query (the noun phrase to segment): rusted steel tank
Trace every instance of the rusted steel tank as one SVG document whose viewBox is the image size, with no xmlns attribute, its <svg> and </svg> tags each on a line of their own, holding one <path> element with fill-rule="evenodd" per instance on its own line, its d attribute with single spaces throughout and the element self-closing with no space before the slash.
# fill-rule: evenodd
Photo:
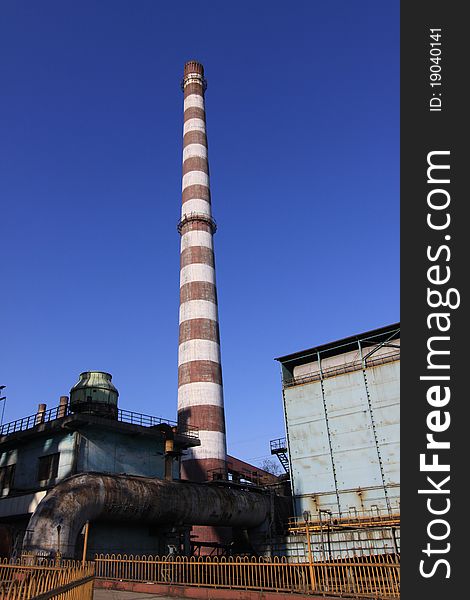
<svg viewBox="0 0 470 600">
<path fill-rule="evenodd" d="M 218 486 L 211 484 L 164 480 L 153 478 L 95 473 L 85 473 L 66 478 L 42 499 L 29 522 L 23 545 L 24 551 L 54 555 L 59 547 L 63 556 L 73 557 L 77 537 L 86 522 L 99 519 L 131 521 L 170 525 L 217 525 L 250 529 L 261 525 L 270 513 L 271 501 L 268 493 Z"/>
</svg>

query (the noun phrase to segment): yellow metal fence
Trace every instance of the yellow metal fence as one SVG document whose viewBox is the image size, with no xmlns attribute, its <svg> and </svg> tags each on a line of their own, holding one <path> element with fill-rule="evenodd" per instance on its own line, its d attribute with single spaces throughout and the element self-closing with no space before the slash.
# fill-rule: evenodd
<svg viewBox="0 0 470 600">
<path fill-rule="evenodd" d="M 31 599 L 42 600 L 56 599 L 65 600 L 91 600 L 93 595 L 94 563 L 84 563 L 77 561 L 53 561 L 37 558 L 26 557 L 13 561 L 6 561 L 0 562 L 0 600 L 27 600 Z"/>
<path fill-rule="evenodd" d="M 108 580 L 134 581 L 152 583 L 184 585 L 189 586 L 307 593 L 320 593 L 327 596 L 344 595 L 379 598 L 398 598 L 400 590 L 399 556 L 390 554 L 386 555 L 330 560 L 326 562 L 288 562 L 286 558 L 214 557 L 165 557 L 113 555 L 99 555 L 95 557 L 96 577 Z"/>
</svg>

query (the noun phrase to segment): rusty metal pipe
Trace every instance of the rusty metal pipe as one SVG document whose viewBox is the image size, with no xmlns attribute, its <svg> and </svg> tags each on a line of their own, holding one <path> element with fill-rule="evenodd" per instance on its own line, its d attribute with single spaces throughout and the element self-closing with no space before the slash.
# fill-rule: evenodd
<svg viewBox="0 0 470 600">
<path fill-rule="evenodd" d="M 61 526 L 61 552 L 64 557 L 74 557 L 77 536 L 86 522 L 101 519 L 171 525 L 212 525 L 247 528 L 253 528 L 263 524 L 270 512 L 270 495 L 258 492 L 183 481 L 166 481 L 161 479 L 94 473 L 86 473 L 72 476 L 62 481 L 44 497 L 31 517 L 23 543 L 23 550 L 35 553 L 54 555 L 57 549 L 56 530 Z"/>
</svg>

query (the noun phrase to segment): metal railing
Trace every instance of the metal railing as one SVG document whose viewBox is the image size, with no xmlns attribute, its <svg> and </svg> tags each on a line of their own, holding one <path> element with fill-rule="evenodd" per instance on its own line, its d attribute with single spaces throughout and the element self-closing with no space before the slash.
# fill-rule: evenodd
<svg viewBox="0 0 470 600">
<path fill-rule="evenodd" d="M 310 531 L 328 527 L 332 529 L 351 528 L 383 527 L 400 526 L 400 513 L 398 508 L 395 512 L 390 512 L 386 509 L 378 507 L 362 511 L 339 515 L 328 511 L 322 511 L 323 516 L 320 514 L 313 517 L 310 513 L 306 522 L 304 517 L 290 517 L 288 520 L 288 527 L 289 531 L 293 531 L 297 530 L 305 532 L 306 524 Z"/>
<path fill-rule="evenodd" d="M 345 560 L 349 558 L 379 556 L 387 554 L 400 555 L 400 518 L 399 509 L 395 512 L 390 511 L 376 507 L 358 512 L 352 510 L 347 514 L 338 515 L 322 508 L 313 515 L 308 511 L 304 511 L 304 518 L 290 518 L 288 522 L 288 530 L 292 544 L 291 551 L 291 556 L 306 556 L 305 539 L 307 543 L 308 554 L 313 562 L 329 560 L 333 557 Z"/>
<path fill-rule="evenodd" d="M 287 451 L 287 444 L 285 436 L 284 438 L 280 438 L 276 439 L 270 441 L 270 447 L 271 453 L 278 451 Z"/>
<path fill-rule="evenodd" d="M 338 365 L 317 370 L 306 375 L 297 377 L 287 378 L 283 380 L 283 387 L 286 388 L 294 386 L 322 380 L 330 377 L 360 370 L 364 368 L 364 366 L 371 367 L 396 361 L 400 359 L 400 349 L 374 357 L 369 357 L 364 365 L 360 359 L 343 365 Z"/>
<path fill-rule="evenodd" d="M 70 412 L 67 407 L 60 406 L 41 412 L 39 412 L 8 423 L 3 424 L 0 428 L 0 436 L 7 435 L 20 431 L 25 431 L 43 423 L 51 421 L 67 416 Z"/>
<path fill-rule="evenodd" d="M 287 558 L 231 557 L 171 557 L 119 555 L 99 555 L 95 556 L 96 578 L 108 580 L 136 581 L 150 583 L 263 591 L 311 593 L 327 595 L 348 595 L 366 598 L 399 598 L 400 589 L 399 556 L 393 555 L 373 556 L 331 560 L 323 562 L 288 562 Z"/>
<path fill-rule="evenodd" d="M 199 435 L 199 430 L 192 426 L 186 424 L 184 428 L 178 429 L 178 422 L 162 418 L 120 409 L 118 409 L 118 420 L 122 422 L 138 425 L 145 427 L 153 427 L 164 424 L 176 428 L 178 433 L 187 437 L 197 439 Z"/>
<path fill-rule="evenodd" d="M 51 561 L 43 559 L 35 560 L 28 557 L 9 562 L 7 559 L 0 563 L 0 600 L 47 600 L 60 597 L 60 600 L 92 600 L 95 563 L 84 563 L 77 561 Z"/>
<path fill-rule="evenodd" d="M 5 424 L 0 427 L 0 436 L 8 435 L 17 432 L 31 429 L 41 424 L 65 417 L 73 414 L 68 406 L 58 406 L 43 412 L 39 412 Z M 154 426 L 165 424 L 178 429 L 178 422 L 162 418 L 126 410 L 118 408 L 117 421 L 148 427 L 156 427 Z M 187 425 L 184 429 L 178 431 L 179 434 L 194 439 L 198 439 L 199 433 L 197 428 Z"/>
<path fill-rule="evenodd" d="M 181 233 L 183 226 L 189 222 L 202 221 L 208 224 L 211 228 L 213 233 L 215 233 L 217 229 L 217 225 L 215 219 L 210 215 L 206 213 L 194 212 L 184 213 L 178 222 L 177 227 L 179 233 Z"/>
</svg>

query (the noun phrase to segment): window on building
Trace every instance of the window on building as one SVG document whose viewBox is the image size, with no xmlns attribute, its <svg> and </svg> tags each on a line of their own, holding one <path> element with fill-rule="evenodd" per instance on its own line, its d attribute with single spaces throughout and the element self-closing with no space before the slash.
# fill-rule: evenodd
<svg viewBox="0 0 470 600">
<path fill-rule="evenodd" d="M 0 468 L 0 494 L 3 494 L 3 492 L 8 491 L 13 487 L 13 483 L 15 470 L 15 464 L 6 466 Z"/>
<path fill-rule="evenodd" d="M 47 455 L 39 458 L 38 467 L 38 481 L 46 481 L 54 479 L 58 476 L 58 471 L 59 459 L 60 453 L 53 454 Z"/>
</svg>

